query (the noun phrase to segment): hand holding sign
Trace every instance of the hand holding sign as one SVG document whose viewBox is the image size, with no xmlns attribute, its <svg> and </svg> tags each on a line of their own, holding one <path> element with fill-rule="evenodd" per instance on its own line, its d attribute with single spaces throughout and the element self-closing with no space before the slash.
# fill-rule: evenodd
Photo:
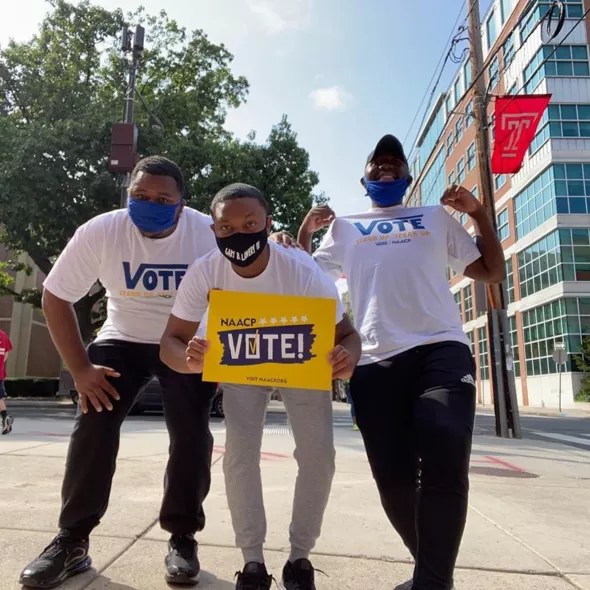
<svg viewBox="0 0 590 590">
<path fill-rule="evenodd" d="M 337 345 L 330 353 L 328 358 L 331 365 L 333 373 L 332 374 L 333 379 L 346 380 L 351 378 L 355 367 L 355 365 L 350 355 L 349 351 L 340 345 Z"/>
<path fill-rule="evenodd" d="M 187 366 L 192 373 L 199 374 L 203 372 L 203 367 L 204 357 L 209 347 L 209 343 L 207 340 L 195 336 L 188 344 L 186 351 L 187 359 Z"/>
</svg>

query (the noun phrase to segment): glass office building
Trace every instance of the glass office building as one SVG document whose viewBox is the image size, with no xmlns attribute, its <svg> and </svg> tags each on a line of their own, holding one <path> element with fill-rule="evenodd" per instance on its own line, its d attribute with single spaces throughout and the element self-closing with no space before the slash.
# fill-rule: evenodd
<svg viewBox="0 0 590 590">
<path fill-rule="evenodd" d="M 567 21 L 557 39 L 549 40 L 546 27 L 538 24 L 551 3 L 539 1 L 519 26 L 515 26 L 528 0 L 495 0 L 483 20 L 481 29 L 484 53 L 486 83 L 492 95 L 520 93 L 551 94 L 552 98 L 520 172 L 512 176 L 494 176 L 494 185 L 498 232 L 504 249 L 508 276 L 504 286 L 509 318 L 510 334 L 519 399 L 522 405 L 554 407 L 558 404 L 558 372 L 552 357 L 556 344 L 564 343 L 569 355 L 562 377 L 563 406 L 573 405 L 582 377 L 573 358 L 580 353 L 583 339 L 590 336 L 590 74 L 588 38 L 590 23 L 579 20 L 590 5 L 590 0 L 565 0 Z M 469 87 L 473 76 L 467 61 L 458 70 L 447 91 L 438 98 L 420 135 L 411 166 L 416 181 L 408 204 L 437 205 L 446 184 L 458 182 L 478 194 L 479 171 L 475 146 L 475 127 L 472 115 L 473 99 Z M 491 404 L 490 363 L 485 294 L 483 287 L 451 272 L 449 276 L 451 290 L 459 307 L 477 364 L 478 398 L 480 403 Z M 488 110 L 488 130 L 493 147 L 494 134 L 493 97 Z M 455 214 L 456 219 L 473 234 L 468 216 Z M 567 41 L 551 56 L 555 46 L 569 34 Z"/>
</svg>

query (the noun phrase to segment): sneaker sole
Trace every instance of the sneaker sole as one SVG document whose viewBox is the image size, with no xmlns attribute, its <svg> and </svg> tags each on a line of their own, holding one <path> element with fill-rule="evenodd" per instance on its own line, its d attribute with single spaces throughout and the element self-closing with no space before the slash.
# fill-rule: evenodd
<svg viewBox="0 0 590 590">
<path fill-rule="evenodd" d="M 48 583 L 41 583 L 34 580 L 28 580 L 22 577 L 19 581 L 20 584 L 26 588 L 32 588 L 48 590 L 56 588 L 69 578 L 87 571 L 92 566 L 92 559 L 88 556 L 82 561 L 63 572 L 59 579 Z"/>
<path fill-rule="evenodd" d="M 166 582 L 173 585 L 184 586 L 193 586 L 198 584 L 200 580 L 200 572 L 194 576 L 190 576 L 184 573 L 181 573 L 173 575 L 166 573 L 165 578 Z"/>
<path fill-rule="evenodd" d="M 12 417 L 8 417 L 6 421 L 6 423 L 2 431 L 2 435 L 6 435 L 11 433 L 12 431 L 12 426 L 14 422 L 14 420 Z"/>
</svg>

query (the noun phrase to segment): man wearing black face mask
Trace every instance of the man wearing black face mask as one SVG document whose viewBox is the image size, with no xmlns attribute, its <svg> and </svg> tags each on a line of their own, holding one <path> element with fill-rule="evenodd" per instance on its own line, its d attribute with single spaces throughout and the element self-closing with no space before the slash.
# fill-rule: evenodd
<svg viewBox="0 0 590 590">
<path fill-rule="evenodd" d="M 207 310 L 209 292 L 214 289 L 337 299 L 335 347 L 329 357 L 335 379 L 345 379 L 351 374 L 360 354 L 360 339 L 346 315 L 335 285 L 317 266 L 307 254 L 295 249 L 284 249 L 266 241 L 270 220 L 267 203 L 261 193 L 252 186 L 237 184 L 223 190 L 213 199 L 212 212 L 218 250 L 195 262 L 182 283 L 161 344 L 161 358 L 170 368 L 181 373 L 201 374 L 208 345 L 202 338 L 194 337 Z M 225 384 L 224 389 L 224 405 L 227 432 L 224 465 L 227 497 L 238 546 L 242 549 L 245 565 L 237 580 L 236 590 L 270 590 L 272 579 L 264 566 L 263 546 L 266 530 L 259 462 L 264 418 L 271 391 L 269 387 Z M 315 590 L 314 571 L 308 557 L 319 535 L 334 472 L 331 391 L 280 389 L 295 437 L 298 472 L 290 531 L 291 555 L 283 571 L 283 583 L 286 590 Z"/>
<path fill-rule="evenodd" d="M 36 588 L 51 588 L 90 567 L 89 536 L 106 512 L 119 444 L 120 427 L 142 387 L 155 375 L 162 385 L 165 418 L 170 437 L 170 452 L 159 524 L 171 534 L 166 564 L 168 581 L 176 583 L 195 583 L 200 570 L 194 534 L 204 528 L 205 518 L 202 504 L 209 491 L 212 438 L 208 426 L 210 406 L 216 385 L 202 382 L 200 375 L 181 374 L 169 369 L 159 360 L 159 343 L 180 283 L 190 264 L 213 249 L 217 245 L 210 229 L 211 217 L 185 206 L 183 174 L 177 165 L 163 157 L 153 156 L 140 161 L 131 175 L 128 208 L 95 217 L 79 228 L 55 264 L 44 285 L 43 308 L 53 340 L 72 375 L 80 398 L 80 406 L 68 454 L 62 492 L 63 503 L 59 521 L 60 532 L 43 553 L 26 567 L 21 575 L 21 584 Z M 87 294 L 97 280 L 105 287 L 108 300 L 107 318 L 96 339 L 86 351 L 77 323 L 73 304 Z"/>
<path fill-rule="evenodd" d="M 500 282 L 505 278 L 504 257 L 500 243 L 482 204 L 465 188 L 452 185 L 441 197 L 441 203 L 472 217 L 476 240 L 441 206 L 407 208 L 401 203 L 412 180 L 401 143 L 391 135 L 384 136 L 368 157 L 362 183 L 372 203 L 369 211 L 337 218 L 328 207 L 311 210 L 299 231 L 299 242 L 310 252 L 313 233 L 324 226 L 331 225 L 314 257 L 320 267 L 335 277 L 347 276 L 355 324 L 362 337 L 362 357 L 350 383 L 358 424 L 385 512 L 416 561 L 414 578 L 396 590 L 450 590 L 453 585 L 453 572 L 466 520 L 468 492 L 468 473 L 475 408 L 474 364 L 457 307 L 450 292 L 446 272 L 449 265 L 458 273 L 479 281 Z"/>
</svg>

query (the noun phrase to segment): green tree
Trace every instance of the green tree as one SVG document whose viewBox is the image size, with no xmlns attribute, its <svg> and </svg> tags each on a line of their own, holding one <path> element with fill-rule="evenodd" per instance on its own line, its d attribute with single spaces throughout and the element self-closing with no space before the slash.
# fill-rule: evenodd
<svg viewBox="0 0 590 590">
<path fill-rule="evenodd" d="M 26 252 L 45 275 L 77 227 L 95 215 L 118 208 L 119 194 L 109 163 L 111 125 L 122 118 L 127 63 L 119 57 L 117 37 L 123 25 L 144 24 L 148 33 L 137 88 L 165 126 L 161 134 L 152 129 L 148 114 L 139 102 L 136 109 L 140 157 L 159 152 L 178 162 L 186 174 L 189 204 L 206 211 L 214 192 L 231 181 L 254 183 L 266 193 L 272 203 L 277 226 L 294 232 L 308 208 L 324 199 L 312 193 L 319 179 L 309 168 L 309 155 L 298 145 L 296 135 L 285 117 L 272 131 L 266 143 L 257 144 L 253 133 L 248 141 L 240 142 L 223 128 L 228 108 L 237 108 L 247 97 L 248 81 L 230 71 L 233 57 L 224 46 L 211 43 L 203 31 L 188 32 L 165 14 L 147 15 L 142 8 L 125 18 L 121 10 L 109 11 L 85 1 L 75 5 L 64 0 L 49 0 L 51 11 L 44 20 L 37 35 L 26 43 L 11 42 L 0 50 L 0 240 L 14 253 Z M 99 304 L 104 293 L 99 287 L 75 306 L 84 339 L 90 338 L 102 320 Z M 0 268 L 0 293 L 39 305 L 39 292 L 14 293 L 8 271 L 19 268 L 10 260 Z"/>
<path fill-rule="evenodd" d="M 586 402 L 590 402 L 590 337 L 585 337 L 582 342 L 581 353 L 574 356 L 574 360 L 577 367 L 584 374 L 581 388 L 576 397 L 576 401 Z"/>
</svg>

